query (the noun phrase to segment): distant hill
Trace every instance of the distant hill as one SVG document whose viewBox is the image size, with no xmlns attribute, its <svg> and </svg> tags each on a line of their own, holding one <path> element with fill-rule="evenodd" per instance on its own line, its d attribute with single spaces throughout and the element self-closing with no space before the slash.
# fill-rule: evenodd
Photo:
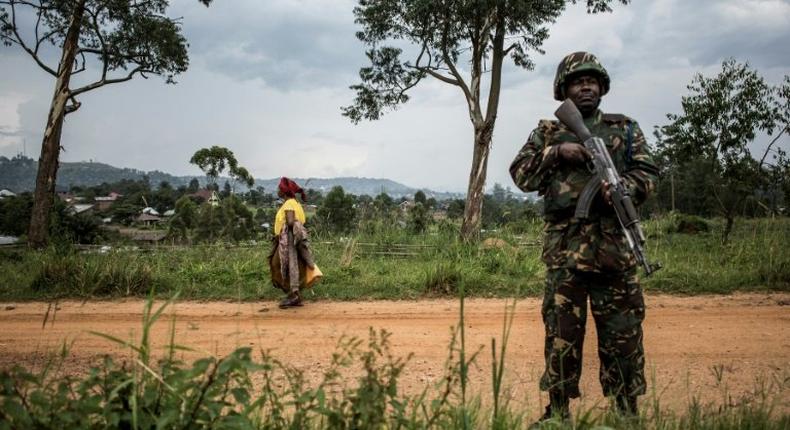
<svg viewBox="0 0 790 430">
<path fill-rule="evenodd" d="M 176 176 L 158 171 L 143 171 L 135 169 L 115 167 L 107 164 L 94 162 L 65 162 L 60 165 L 57 177 L 57 188 L 65 190 L 72 186 L 93 186 L 105 183 L 113 183 L 125 179 L 139 180 L 146 176 L 153 187 L 164 181 L 170 183 L 173 187 L 186 186 L 193 178 L 197 178 L 201 185 L 205 184 L 205 176 Z M 326 193 L 334 186 L 342 186 L 347 193 L 374 196 L 384 192 L 394 197 L 411 196 L 418 190 L 388 179 L 348 177 L 338 178 L 292 178 L 305 188 L 312 188 Z M 20 156 L 9 159 L 0 155 L 0 189 L 5 188 L 17 193 L 34 190 L 37 167 L 37 160 Z M 266 192 L 274 193 L 280 178 L 266 179 L 256 179 L 254 187 L 262 186 Z M 444 193 L 423 189 L 427 195 L 440 199 L 464 197 L 459 193 Z M 218 183 L 222 185 L 227 178 L 220 178 Z"/>
<path fill-rule="evenodd" d="M 388 179 L 349 177 L 340 177 L 336 178 L 292 178 L 305 189 L 310 188 L 318 190 L 325 194 L 333 187 L 338 185 L 342 186 L 345 192 L 357 195 L 362 195 L 364 194 L 374 196 L 384 192 L 392 196 L 398 197 L 406 195 L 413 196 L 418 190 Z M 279 178 L 271 179 L 256 179 L 255 186 L 263 186 L 266 191 L 273 191 L 277 189 Z M 426 193 L 435 193 L 425 190 Z M 437 193 L 442 195 L 447 193 Z"/>
<path fill-rule="evenodd" d="M 119 168 L 102 163 L 92 162 L 62 162 L 58 170 L 56 185 L 58 189 L 67 189 L 71 186 L 93 186 L 108 183 L 118 182 L 123 179 L 141 179 L 147 175 L 151 184 L 155 186 L 165 180 L 175 187 L 188 184 L 192 177 L 179 177 L 157 171 L 146 172 L 135 169 Z M 0 156 L 0 188 L 6 188 L 15 192 L 33 191 L 35 187 L 35 182 L 37 170 L 37 160 L 20 156 L 10 159 Z"/>
</svg>

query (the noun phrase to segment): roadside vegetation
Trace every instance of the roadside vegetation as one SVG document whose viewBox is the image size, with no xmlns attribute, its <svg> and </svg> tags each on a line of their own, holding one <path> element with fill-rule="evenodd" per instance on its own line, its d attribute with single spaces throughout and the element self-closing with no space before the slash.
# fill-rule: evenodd
<svg viewBox="0 0 790 430">
<path fill-rule="evenodd" d="M 311 300 L 415 299 L 426 297 L 454 297 L 461 288 L 473 297 L 512 297 L 537 296 L 542 293 L 544 267 L 540 259 L 542 222 L 536 221 L 520 224 L 517 231 L 507 228 L 488 232 L 482 242 L 470 244 L 457 239 L 456 226 L 450 223 L 433 224 L 424 234 L 416 235 L 401 228 L 380 226 L 368 233 L 344 234 L 318 232 L 312 239 L 316 259 L 326 277 L 306 297 Z M 77 248 L 66 245 L 39 252 L 18 248 L 0 249 L 0 300 L 32 300 L 143 297 L 153 291 L 165 298 L 179 290 L 182 298 L 204 300 L 273 300 L 281 294 L 270 285 L 266 260 L 270 247 L 268 241 L 254 243 L 143 247 L 117 246 L 103 250 L 99 247 Z M 790 218 L 759 218 L 738 222 L 727 243 L 721 242 L 721 231 L 727 226 L 723 219 L 709 220 L 672 214 L 647 221 L 648 254 L 665 267 L 643 282 L 646 292 L 688 294 L 713 293 L 725 294 L 740 291 L 790 291 L 790 253 L 786 252 L 786 238 L 790 236 Z"/>
</svg>

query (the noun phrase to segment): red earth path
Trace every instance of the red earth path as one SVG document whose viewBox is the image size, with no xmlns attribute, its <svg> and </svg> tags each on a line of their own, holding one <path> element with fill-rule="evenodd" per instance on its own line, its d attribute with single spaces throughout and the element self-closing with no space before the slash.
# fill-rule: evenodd
<svg viewBox="0 0 790 430">
<path fill-rule="evenodd" d="M 187 360 L 210 354 L 223 355 L 242 345 L 273 351 L 274 357 L 303 369 L 312 381 L 320 378 L 341 335 L 367 339 L 369 327 L 390 331 L 395 356 L 413 355 L 399 384 L 406 392 L 415 393 L 443 375 L 452 328 L 458 322 L 459 302 L 455 300 L 348 302 L 309 302 L 303 308 L 280 310 L 273 302 L 177 302 L 153 329 L 153 344 L 160 349 L 168 342 L 171 316 L 175 315 L 176 343 L 196 348 L 200 353 L 184 353 Z M 646 296 L 647 316 L 644 326 L 648 380 L 662 404 L 682 410 L 693 395 L 710 402 L 738 402 L 763 385 L 776 394 L 781 412 L 790 409 L 790 293 L 690 297 Z M 91 330 L 134 341 L 140 338 L 143 302 L 139 300 L 60 302 L 57 311 L 42 328 L 48 303 L 0 303 L 0 371 L 18 363 L 34 369 L 42 364 L 50 352 L 59 348 L 64 341 L 73 342 L 64 372 L 80 374 L 98 363 L 103 354 L 130 358 L 130 351 L 92 334 Z M 540 301 L 536 299 L 518 300 L 507 355 L 505 382 L 508 397 L 537 413 L 537 383 L 543 368 L 543 327 L 540 317 Z M 501 338 L 506 301 L 502 299 L 468 299 L 465 306 L 467 349 L 484 348 L 471 372 L 471 389 L 487 400 L 491 392 L 491 337 Z M 595 408 L 606 408 L 597 379 L 598 358 L 595 349 L 595 328 L 590 319 L 587 326 L 582 384 L 583 406 Z"/>
</svg>

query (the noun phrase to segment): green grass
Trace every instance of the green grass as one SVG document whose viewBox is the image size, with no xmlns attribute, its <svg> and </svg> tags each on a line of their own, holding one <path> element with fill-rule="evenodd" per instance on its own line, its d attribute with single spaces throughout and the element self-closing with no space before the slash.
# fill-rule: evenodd
<svg viewBox="0 0 790 430">
<path fill-rule="evenodd" d="M 486 233 L 486 237 L 501 239 L 507 245 L 490 247 L 460 242 L 451 226 L 444 225 L 424 235 L 411 235 L 395 228 L 352 237 L 318 237 L 313 240 L 315 257 L 325 276 L 315 289 L 307 294 L 309 300 L 415 299 L 426 297 L 454 296 L 461 287 L 471 297 L 511 297 L 536 296 L 542 294 L 544 267 L 540 260 L 541 223 L 533 223 L 519 236 L 507 230 Z M 270 285 L 267 261 L 269 243 L 250 247 L 202 246 L 190 248 L 164 248 L 142 251 L 117 250 L 106 254 L 68 251 L 61 248 L 38 252 L 21 249 L 0 249 L 0 300 L 31 300 L 60 298 L 143 297 L 153 289 L 164 298 L 179 290 L 182 298 L 205 300 L 250 300 L 279 298 L 281 293 Z M 728 244 L 721 243 L 722 220 L 712 220 L 710 232 L 691 235 L 671 232 L 678 218 L 669 216 L 646 222 L 647 252 L 652 261 L 660 261 L 664 268 L 642 282 L 646 291 L 677 294 L 728 293 L 739 291 L 790 291 L 790 254 L 786 250 L 785 238 L 790 237 L 790 218 L 739 220 Z M 387 250 L 397 253 L 407 249 L 406 256 L 375 254 Z"/>
<path fill-rule="evenodd" d="M 787 239 L 790 235 L 790 218 L 739 220 L 727 244 L 723 244 L 721 237 L 725 222 L 719 219 L 713 220 L 710 232 L 692 235 L 667 233 L 675 221 L 674 217 L 668 217 L 647 225 L 649 235 L 647 251 L 651 258 L 662 262 L 665 267 L 644 283 L 649 291 L 686 294 L 707 293 L 730 293 L 736 291 L 762 291 L 767 290 L 790 291 L 790 255 L 787 251 Z"/>
</svg>

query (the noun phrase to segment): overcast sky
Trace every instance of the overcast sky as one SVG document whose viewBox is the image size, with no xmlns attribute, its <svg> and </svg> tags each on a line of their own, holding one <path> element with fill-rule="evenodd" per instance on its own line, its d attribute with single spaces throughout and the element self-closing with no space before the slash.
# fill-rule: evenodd
<svg viewBox="0 0 790 430">
<path fill-rule="evenodd" d="M 168 15 L 183 18 L 183 30 L 190 44 L 190 69 L 173 85 L 165 85 L 161 78 L 138 79 L 81 96 L 82 108 L 67 118 L 62 140 L 62 161 L 94 160 L 122 167 L 164 171 L 179 175 L 201 175 L 188 161 L 196 149 L 213 145 L 229 147 L 256 178 L 285 176 L 308 177 L 360 176 L 392 179 L 410 186 L 446 191 L 466 191 L 472 153 L 472 130 L 460 89 L 428 79 L 413 91 L 411 101 L 379 120 L 352 125 L 339 111 L 355 97 L 348 86 L 358 82 L 358 69 L 366 64 L 363 45 L 356 40 L 352 10 L 355 0 L 217 0 L 207 9 L 193 0 L 174 0 Z M 612 76 L 612 87 L 601 106 L 604 111 L 627 114 L 638 121 L 653 144 L 652 127 L 665 123 L 665 114 L 680 111 L 680 99 L 696 72 L 714 76 L 725 58 L 747 61 L 774 85 L 790 72 L 790 0 L 635 0 L 628 6 L 617 5 L 612 14 L 586 15 L 583 5 L 570 6 L 550 31 L 544 55 L 535 55 L 536 68 L 532 72 L 507 64 L 486 184 L 513 185 L 506 169 L 540 118 L 549 118 L 556 107 L 551 86 L 557 63 L 568 53 L 585 49 L 596 54 Z M 14 156 L 26 147 L 27 155 L 37 159 L 54 81 L 17 48 L 0 46 L 0 155 Z"/>
</svg>

